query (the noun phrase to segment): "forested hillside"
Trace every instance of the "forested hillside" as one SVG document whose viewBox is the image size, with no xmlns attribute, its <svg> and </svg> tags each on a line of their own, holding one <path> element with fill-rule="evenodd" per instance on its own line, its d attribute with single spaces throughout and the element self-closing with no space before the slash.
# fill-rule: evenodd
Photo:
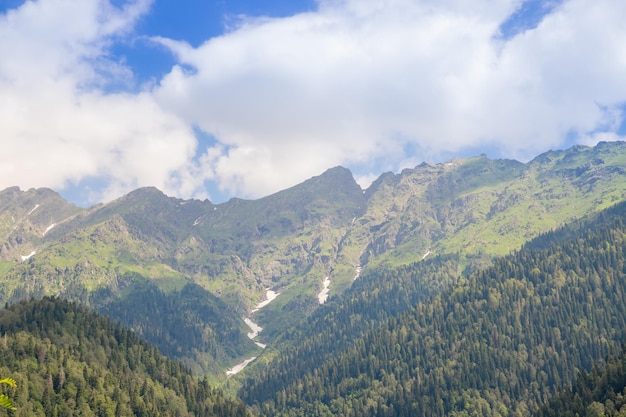
<svg viewBox="0 0 626 417">
<path fill-rule="evenodd" d="M 344 335 L 329 328 L 326 336 L 314 334 L 304 340 L 292 357 L 277 360 L 244 386 L 240 394 L 266 416 L 314 416 L 318 415 L 361 416 L 528 415 L 562 387 L 574 381 L 580 370 L 590 370 L 593 364 L 619 348 L 626 335 L 626 204 L 621 204 L 588 221 L 571 225 L 542 236 L 512 255 L 496 260 L 493 266 L 475 273 L 397 317 L 391 317 L 375 329 L 349 343 L 338 353 L 334 351 L 333 340 L 351 339 L 349 329 Z M 335 353 L 324 357 L 323 363 L 313 368 L 296 368 L 312 351 L 321 356 L 330 351 Z M 288 369 L 283 363 L 288 363 L 298 370 Z"/>
<path fill-rule="evenodd" d="M 166 292 L 162 290 L 150 280 L 139 276 L 124 277 L 125 287 L 121 298 L 106 287 L 91 294 L 89 304 L 97 311 L 119 321 L 124 326 L 132 330 L 143 339 L 159 347 L 160 352 L 169 357 L 180 360 L 197 375 L 216 375 L 223 374 L 222 366 L 232 358 L 247 356 L 258 353 L 259 349 L 246 335 L 242 328 L 243 323 L 233 308 L 197 284 L 189 283 L 179 290 Z"/>
<path fill-rule="evenodd" d="M 367 332 L 380 326 L 383 322 L 391 317 L 396 317 L 420 302 L 431 297 L 459 281 L 461 275 L 458 255 L 433 258 L 404 267 L 384 269 L 363 275 L 342 295 L 332 298 L 305 322 L 282 334 L 252 366 L 247 369 L 245 375 L 258 374 L 269 358 L 280 352 L 278 357 L 267 371 L 273 374 L 281 374 L 281 381 L 286 381 L 284 375 L 288 374 L 292 378 L 297 378 L 309 369 L 315 369 L 334 355 L 342 351 L 356 339 Z M 242 392 L 245 397 L 250 387 L 245 387 Z M 266 386 L 261 382 L 260 390 Z"/>
<path fill-rule="evenodd" d="M 614 355 L 610 357 L 605 366 L 594 367 L 592 371 L 583 373 L 579 376 L 574 384 L 553 397 L 534 414 L 537 417 L 575 417 L 579 416 L 600 417 L 626 417 L 626 350 L 619 355 Z"/>
<path fill-rule="evenodd" d="M 131 332 L 74 304 L 54 298 L 45 298 L 38 301 L 22 302 L 0 312 L 0 375 L 15 378 L 17 386 L 6 391 L 18 409 L 9 415 L 29 417 L 38 416 L 184 416 L 245 417 L 250 415 L 242 403 L 225 397 L 221 392 L 211 387 L 206 380 L 198 380 L 180 363 L 163 357 L 157 349 L 143 342 Z"/>
</svg>

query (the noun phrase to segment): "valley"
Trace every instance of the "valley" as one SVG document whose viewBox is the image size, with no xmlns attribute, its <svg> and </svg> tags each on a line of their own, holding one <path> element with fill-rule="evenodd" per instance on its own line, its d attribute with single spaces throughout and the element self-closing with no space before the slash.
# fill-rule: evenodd
<svg viewBox="0 0 626 417">
<path fill-rule="evenodd" d="M 255 340 L 264 329 L 256 323 L 252 321 L 253 315 L 258 311 L 270 303 L 281 294 L 267 288 L 266 293 L 266 299 L 255 306 L 250 315 L 244 319 L 245 324 L 249 327 L 250 331 L 247 334 L 248 338 L 253 341 L 260 349 L 265 349 L 268 345 Z M 231 376 L 235 375 L 244 369 L 249 364 L 255 360 L 256 356 L 248 358 L 226 371 L 227 376 Z"/>
<path fill-rule="evenodd" d="M 626 200 L 626 143 L 604 141 L 595 146 L 547 152 L 528 162 L 491 160 L 484 155 L 437 164 L 422 164 L 397 174 L 384 173 L 363 191 L 346 168 L 335 167 L 296 186 L 257 200 L 232 199 L 226 203 L 170 198 L 155 188 L 141 188 L 111 202 L 87 208 L 76 207 L 50 189 L 0 190 L 0 300 L 10 306 L 51 296 L 80 304 L 115 321 L 157 347 L 161 353 L 181 363 L 195 375 L 240 396 L 254 415 L 265 416 L 530 415 L 561 388 L 575 381 L 577 373 L 590 370 L 625 341 L 625 275 L 624 204 Z"/>
</svg>

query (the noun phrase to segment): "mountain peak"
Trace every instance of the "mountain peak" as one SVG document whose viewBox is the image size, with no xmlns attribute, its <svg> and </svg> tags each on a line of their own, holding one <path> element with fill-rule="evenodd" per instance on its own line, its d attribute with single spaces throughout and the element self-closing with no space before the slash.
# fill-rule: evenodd
<svg viewBox="0 0 626 417">
<path fill-rule="evenodd" d="M 316 188 L 319 187 L 328 187 L 332 189 L 337 190 L 354 191 L 357 187 L 361 193 L 360 186 L 356 182 L 350 170 L 341 166 L 336 166 L 325 171 L 325 172 L 318 176 L 313 177 L 301 184 L 310 186 L 314 184 Z M 333 190 L 326 190 L 329 191 Z"/>
<path fill-rule="evenodd" d="M 132 191 L 127 194 L 124 198 L 160 198 L 167 197 L 162 191 L 157 188 L 153 186 L 145 186 L 147 187 L 142 187 Z"/>
<path fill-rule="evenodd" d="M 352 173 L 349 169 L 342 166 L 336 166 L 326 170 L 325 172 L 320 175 L 323 176 L 347 176 L 352 177 Z"/>
</svg>

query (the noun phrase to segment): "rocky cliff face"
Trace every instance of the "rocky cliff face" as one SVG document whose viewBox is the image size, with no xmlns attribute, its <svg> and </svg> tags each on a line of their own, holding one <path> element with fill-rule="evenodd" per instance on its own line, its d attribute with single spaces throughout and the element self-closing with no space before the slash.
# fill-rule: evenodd
<svg viewBox="0 0 626 417">
<path fill-rule="evenodd" d="M 47 234 L 55 227 L 82 210 L 67 202 L 57 193 L 48 189 L 31 189 L 27 191 L 21 191 L 17 186 L 0 191 L 0 259 L 6 261 L 28 259 L 29 255 L 36 250 Z"/>
</svg>

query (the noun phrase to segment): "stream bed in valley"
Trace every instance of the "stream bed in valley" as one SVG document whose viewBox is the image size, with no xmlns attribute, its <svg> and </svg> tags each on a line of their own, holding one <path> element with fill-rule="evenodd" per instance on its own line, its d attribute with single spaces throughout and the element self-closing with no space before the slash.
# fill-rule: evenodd
<svg viewBox="0 0 626 417">
<path fill-rule="evenodd" d="M 255 308 L 251 311 L 250 316 L 243 319 L 250 330 L 246 335 L 258 346 L 263 349 L 267 346 L 266 345 L 255 340 L 262 331 L 264 329 L 251 319 L 255 312 L 266 306 L 281 294 L 269 289 L 266 292 L 266 299 L 255 306 Z M 255 357 L 248 358 L 225 372 L 229 376 L 235 375 L 245 368 L 250 363 L 256 359 L 256 355 Z"/>
</svg>

